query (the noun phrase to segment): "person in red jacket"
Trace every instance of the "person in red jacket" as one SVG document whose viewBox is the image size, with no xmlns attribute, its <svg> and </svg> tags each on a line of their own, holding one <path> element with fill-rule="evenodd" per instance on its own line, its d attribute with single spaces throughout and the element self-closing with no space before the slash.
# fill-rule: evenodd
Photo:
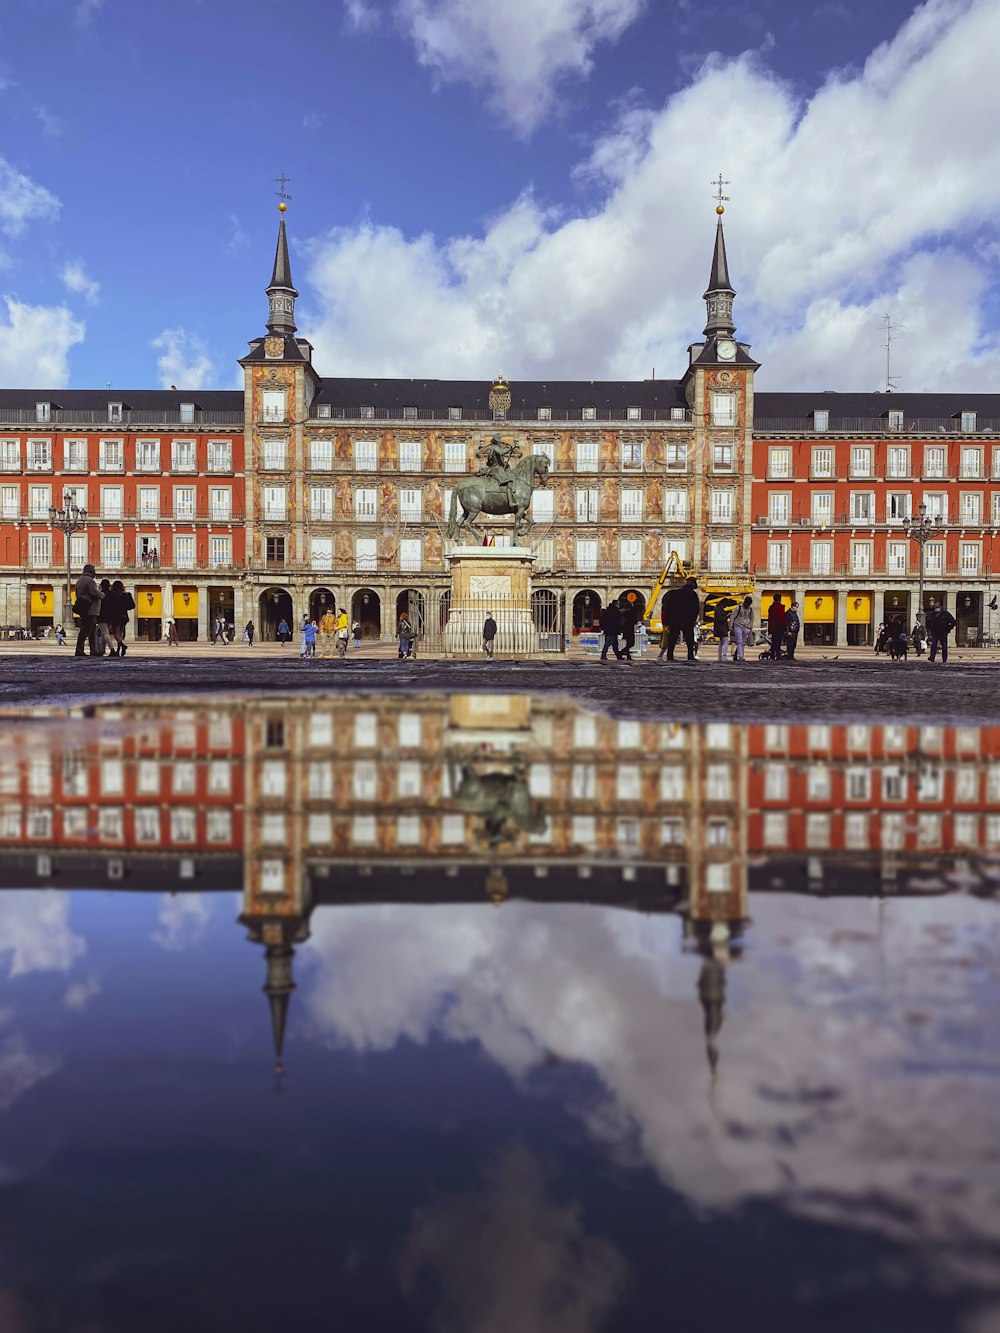
<svg viewBox="0 0 1000 1333">
<path fill-rule="evenodd" d="M 767 621 L 770 640 L 770 660 L 779 660 L 781 656 L 781 649 L 785 626 L 786 613 L 779 594 L 775 592 L 772 603 L 767 612 Z"/>
</svg>

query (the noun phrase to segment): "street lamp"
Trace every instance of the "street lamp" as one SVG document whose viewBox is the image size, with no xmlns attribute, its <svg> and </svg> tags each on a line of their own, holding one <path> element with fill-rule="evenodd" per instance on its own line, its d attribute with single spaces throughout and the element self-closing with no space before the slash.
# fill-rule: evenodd
<svg viewBox="0 0 1000 1333">
<path fill-rule="evenodd" d="M 63 508 L 49 507 L 49 520 L 51 525 L 63 532 L 66 563 L 66 592 L 63 616 L 63 624 L 72 625 L 72 589 L 70 555 L 70 536 L 75 532 L 86 527 L 88 515 L 87 510 L 68 497 L 64 497 Z"/>
<path fill-rule="evenodd" d="M 941 530 L 942 520 L 939 513 L 932 519 L 927 516 L 927 506 L 923 502 L 918 506 L 919 520 L 909 519 L 904 523 L 904 530 L 907 536 L 919 545 L 919 572 L 918 613 L 923 613 L 924 603 L 925 547 L 928 541 Z"/>
</svg>

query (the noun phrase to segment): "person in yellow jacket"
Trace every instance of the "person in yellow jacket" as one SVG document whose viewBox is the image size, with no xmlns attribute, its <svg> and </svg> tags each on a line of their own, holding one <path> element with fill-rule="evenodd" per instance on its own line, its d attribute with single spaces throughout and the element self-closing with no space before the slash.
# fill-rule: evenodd
<svg viewBox="0 0 1000 1333">
<path fill-rule="evenodd" d="M 337 626 L 337 619 L 332 609 L 328 608 L 320 619 L 318 630 L 317 656 L 321 658 L 329 658 L 333 656 Z"/>
<path fill-rule="evenodd" d="M 336 641 L 337 655 L 345 658 L 347 650 L 349 634 L 349 623 L 347 615 L 345 611 L 341 611 L 337 618 L 336 635 Z"/>
</svg>

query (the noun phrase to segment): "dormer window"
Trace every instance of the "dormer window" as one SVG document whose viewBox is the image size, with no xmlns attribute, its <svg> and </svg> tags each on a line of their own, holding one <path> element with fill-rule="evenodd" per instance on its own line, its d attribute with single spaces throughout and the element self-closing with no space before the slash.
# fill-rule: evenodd
<svg viewBox="0 0 1000 1333">
<path fill-rule="evenodd" d="M 108 421 L 114 423 L 121 423 L 123 420 L 123 404 L 120 402 L 108 402 L 107 408 L 108 412 Z"/>
<path fill-rule="evenodd" d="M 961 414 L 961 429 L 962 433 L 974 433 L 976 430 L 976 412 L 964 411 Z"/>
<path fill-rule="evenodd" d="M 331 405 L 327 403 L 323 404 L 319 404 L 317 408 L 317 417 L 320 419 L 331 419 Z"/>
<path fill-rule="evenodd" d="M 51 404 L 48 402 L 37 402 L 35 406 L 35 421 L 38 423 L 47 423 L 51 421 Z"/>
<path fill-rule="evenodd" d="M 829 428 L 829 410 L 814 410 L 813 414 L 813 426 L 815 431 L 820 432 L 826 432 Z"/>
<path fill-rule="evenodd" d="M 195 404 L 192 402 L 182 402 L 180 405 L 180 422 L 183 424 L 193 424 L 195 420 Z"/>
<path fill-rule="evenodd" d="M 626 416 L 627 420 L 641 420 L 642 414 L 641 408 L 638 406 L 627 406 Z"/>
<path fill-rule="evenodd" d="M 448 409 L 448 419 L 454 421 L 458 421 L 462 420 L 463 410 L 460 406 L 450 406 Z"/>
<path fill-rule="evenodd" d="M 543 407 L 539 407 L 537 411 L 537 419 L 540 421 L 550 421 L 552 418 L 552 411 L 551 407 L 545 406 Z"/>
<path fill-rule="evenodd" d="M 374 407 L 371 405 L 361 405 L 360 410 L 360 418 L 363 420 L 370 420 L 374 418 Z"/>
<path fill-rule="evenodd" d="M 403 420 L 417 420 L 417 407 L 413 405 L 403 405 Z"/>
<path fill-rule="evenodd" d="M 891 431 L 901 431 L 904 426 L 904 414 L 902 410 L 889 410 L 887 414 L 888 429 Z"/>
<path fill-rule="evenodd" d="M 592 406 L 583 406 L 581 416 L 583 421 L 591 421 L 596 420 L 596 407 Z"/>
<path fill-rule="evenodd" d="M 685 417 L 685 409 L 679 406 L 671 407 L 670 414 L 670 419 L 674 421 L 684 421 Z"/>
</svg>

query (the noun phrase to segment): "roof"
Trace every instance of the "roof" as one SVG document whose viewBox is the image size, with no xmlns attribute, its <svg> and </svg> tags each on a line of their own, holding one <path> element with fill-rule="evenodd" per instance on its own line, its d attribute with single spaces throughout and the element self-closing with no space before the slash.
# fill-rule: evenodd
<svg viewBox="0 0 1000 1333">
<path fill-rule="evenodd" d="M 449 407 L 461 407 L 464 416 L 488 418 L 492 415 L 489 404 L 490 382 L 485 380 L 465 380 L 338 378 L 321 380 L 315 404 L 329 404 L 334 409 L 350 412 L 367 405 L 379 412 L 402 415 L 403 406 L 412 406 L 446 416 Z M 583 407 L 594 407 L 600 415 L 634 405 L 650 412 L 688 406 L 680 380 L 634 381 L 515 381 L 510 384 L 511 403 L 507 419 L 536 414 L 539 407 L 551 407 L 554 418 L 579 415 Z"/>
<path fill-rule="evenodd" d="M 916 419 L 943 419 L 957 416 L 964 411 L 972 411 L 984 419 L 1000 418 L 1000 394 L 948 392 L 915 393 L 843 392 L 776 392 L 756 391 L 754 397 L 754 419 L 806 419 L 816 410 L 828 410 L 832 427 L 838 420 L 884 417 L 890 411 L 903 411 L 904 421 Z"/>
<path fill-rule="evenodd" d="M 712 292 L 724 291 L 736 296 L 730 281 L 722 220 L 720 216 L 717 227 L 710 280 L 705 296 Z"/>
<path fill-rule="evenodd" d="M 197 409 L 207 410 L 212 409 L 241 410 L 244 396 L 243 390 L 129 389 L 116 388 L 88 389 L 69 388 L 11 389 L 0 389 L 0 404 L 8 407 L 29 408 L 33 411 L 36 404 L 42 402 L 63 410 L 75 408 L 97 409 L 104 408 L 110 403 L 121 403 L 125 408 L 162 411 L 179 410 L 181 403 L 193 403 Z"/>
<path fill-rule="evenodd" d="M 274 265 L 271 279 L 267 290 L 278 287 L 295 291 L 291 275 L 284 215 L 280 218 Z"/>
</svg>

